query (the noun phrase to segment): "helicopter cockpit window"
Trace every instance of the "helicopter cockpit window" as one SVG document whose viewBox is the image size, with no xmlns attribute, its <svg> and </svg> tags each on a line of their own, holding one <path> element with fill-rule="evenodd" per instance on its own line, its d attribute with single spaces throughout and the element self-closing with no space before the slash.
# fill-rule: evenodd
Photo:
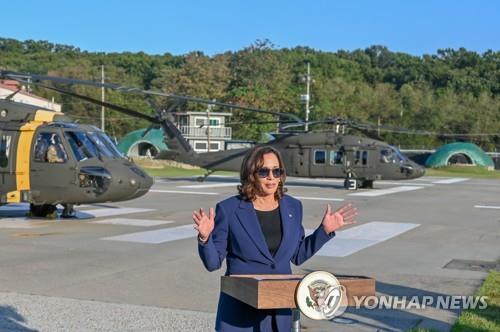
<svg viewBox="0 0 500 332">
<path fill-rule="evenodd" d="M 380 152 L 380 161 L 383 163 L 390 163 L 395 162 L 393 151 L 392 149 L 382 149 Z"/>
<path fill-rule="evenodd" d="M 96 132 L 90 132 L 86 134 L 91 138 L 91 139 L 101 154 L 102 155 L 109 158 L 114 157 L 113 153 L 104 142 Z"/>
<path fill-rule="evenodd" d="M 89 137 L 83 132 L 66 131 L 65 135 L 77 161 L 79 161 L 96 157 L 100 155 L 95 145 Z"/>
<path fill-rule="evenodd" d="M 400 162 L 406 161 L 408 158 L 401 153 L 398 149 L 393 147 L 393 149 L 394 153 L 397 158 L 396 160 L 398 160 Z"/>
<path fill-rule="evenodd" d="M 58 134 L 52 133 L 40 133 L 37 137 L 34 150 L 34 160 L 37 162 L 60 163 L 63 163 L 67 161 L 67 154 L 63 146 L 60 138 Z"/>
<path fill-rule="evenodd" d="M 0 168 L 4 168 L 8 166 L 9 154 L 10 151 L 11 137 L 10 135 L 3 135 L 1 136 L 0 137 Z"/>
<path fill-rule="evenodd" d="M 322 150 L 316 150 L 315 153 L 315 164 L 325 164 L 326 160 L 326 151 Z"/>
<path fill-rule="evenodd" d="M 339 151 L 341 150 L 337 151 L 330 151 L 330 165 L 339 165 L 343 164 L 343 159 L 344 155 L 343 151 Z"/>
<path fill-rule="evenodd" d="M 101 132 L 97 132 L 97 134 L 107 146 L 112 153 L 113 153 L 115 157 L 123 158 L 123 154 L 118 150 L 116 146 L 109 137 L 105 134 Z"/>
</svg>

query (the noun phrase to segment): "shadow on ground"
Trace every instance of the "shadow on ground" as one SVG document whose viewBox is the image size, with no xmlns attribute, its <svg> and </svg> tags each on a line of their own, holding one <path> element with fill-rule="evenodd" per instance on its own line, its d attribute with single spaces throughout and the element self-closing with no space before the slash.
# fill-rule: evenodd
<svg viewBox="0 0 500 332">
<path fill-rule="evenodd" d="M 24 332 L 36 332 L 39 330 L 34 330 L 26 327 L 21 324 L 26 322 L 24 318 L 18 313 L 16 309 L 11 306 L 0 306 L 0 331 Z"/>
</svg>

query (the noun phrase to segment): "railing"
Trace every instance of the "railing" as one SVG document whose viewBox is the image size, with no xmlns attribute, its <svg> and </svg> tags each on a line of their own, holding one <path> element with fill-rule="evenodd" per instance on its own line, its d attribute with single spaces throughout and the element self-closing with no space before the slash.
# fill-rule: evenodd
<svg viewBox="0 0 500 332">
<path fill-rule="evenodd" d="M 191 137 L 203 138 L 207 138 L 208 131 L 208 127 L 199 128 L 201 127 L 187 126 L 180 126 L 180 130 L 183 136 L 193 138 Z M 231 138 L 232 128 L 228 127 L 210 127 L 210 138 Z"/>
</svg>

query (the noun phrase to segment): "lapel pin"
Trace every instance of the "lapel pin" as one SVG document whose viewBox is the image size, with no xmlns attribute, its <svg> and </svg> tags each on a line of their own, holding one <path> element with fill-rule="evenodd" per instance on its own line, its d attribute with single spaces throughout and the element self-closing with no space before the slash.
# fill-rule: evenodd
<svg viewBox="0 0 500 332">
<path fill-rule="evenodd" d="M 289 214 L 289 217 L 292 218 L 292 214 Z"/>
</svg>

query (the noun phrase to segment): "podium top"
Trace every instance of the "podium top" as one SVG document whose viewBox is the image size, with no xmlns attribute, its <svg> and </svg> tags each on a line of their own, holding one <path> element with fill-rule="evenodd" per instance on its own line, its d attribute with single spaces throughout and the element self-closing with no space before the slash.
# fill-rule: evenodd
<svg viewBox="0 0 500 332">
<path fill-rule="evenodd" d="M 296 308 L 295 295 L 298 284 L 303 279 L 304 275 L 298 274 L 250 274 L 246 275 L 233 275 L 221 277 L 221 291 L 257 309 L 267 309 Z M 363 276 L 336 276 L 339 281 L 346 289 L 349 306 L 354 304 L 353 296 L 370 296 L 375 295 L 375 279 Z"/>
</svg>

